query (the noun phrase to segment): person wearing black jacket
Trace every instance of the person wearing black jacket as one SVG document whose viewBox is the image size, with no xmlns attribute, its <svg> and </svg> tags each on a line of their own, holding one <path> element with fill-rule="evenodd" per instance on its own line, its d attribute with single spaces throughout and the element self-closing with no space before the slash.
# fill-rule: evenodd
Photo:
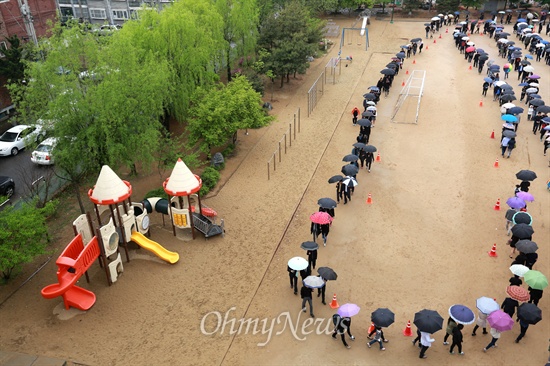
<svg viewBox="0 0 550 366">
<path fill-rule="evenodd" d="M 317 250 L 308 250 L 306 253 L 308 257 L 308 261 L 310 270 L 315 269 L 317 257 Z"/>
<path fill-rule="evenodd" d="M 294 294 L 297 295 L 297 279 L 298 279 L 297 275 L 297 271 L 287 266 L 287 270 L 289 274 L 290 284 L 291 289 L 294 289 Z"/>
<path fill-rule="evenodd" d="M 528 287 L 528 289 L 530 296 L 530 300 L 527 302 L 532 303 L 533 303 L 536 305 L 538 305 L 539 300 L 541 299 L 543 294 L 543 290 L 535 289 L 531 287 Z"/>
<path fill-rule="evenodd" d="M 324 244 L 325 247 L 326 245 L 327 238 L 330 230 L 330 224 L 323 224 L 318 226 L 320 227 L 320 232 L 322 236 Z"/>
<path fill-rule="evenodd" d="M 516 309 L 519 305 L 518 301 L 509 297 L 507 297 L 503 302 L 501 305 L 501 309 L 511 317 L 513 317 L 516 310 Z"/>
<path fill-rule="evenodd" d="M 509 280 L 510 287 L 511 286 L 521 286 L 522 284 L 522 280 L 518 277 L 520 276 L 514 275 Z"/>
<path fill-rule="evenodd" d="M 536 253 L 528 253 L 524 255 L 526 258 L 525 265 L 531 270 L 533 266 L 536 262 L 538 258 L 538 254 Z"/>
<path fill-rule="evenodd" d="M 324 278 L 324 283 L 323 287 L 316 289 L 318 290 L 317 295 L 317 297 L 321 297 L 322 303 L 324 305 L 326 305 L 325 298 L 326 286 L 326 282 L 327 282 Z M 319 277 L 323 278 L 320 276 L 319 276 Z"/>
<path fill-rule="evenodd" d="M 315 317 L 313 312 L 312 297 L 312 289 L 305 286 L 302 286 L 301 290 L 302 306 L 302 311 L 306 313 L 306 302 L 308 302 L 310 307 L 310 313 L 311 317 Z"/>
<path fill-rule="evenodd" d="M 338 321 L 333 332 L 332 337 L 335 341 L 336 339 L 337 334 L 340 334 L 341 336 L 342 341 L 345 347 L 349 349 L 351 348 L 347 343 L 345 339 L 346 330 L 351 340 L 354 342 L 355 338 L 351 333 L 350 329 L 351 325 L 351 318 L 349 317 L 343 317 Z"/>
<path fill-rule="evenodd" d="M 456 345 L 458 347 L 458 351 L 460 355 L 464 355 L 464 353 L 462 350 L 462 346 L 463 336 L 461 331 L 464 327 L 464 325 L 462 324 L 458 324 L 452 331 L 452 343 L 450 347 L 449 354 L 454 354 L 453 350 Z"/>
</svg>

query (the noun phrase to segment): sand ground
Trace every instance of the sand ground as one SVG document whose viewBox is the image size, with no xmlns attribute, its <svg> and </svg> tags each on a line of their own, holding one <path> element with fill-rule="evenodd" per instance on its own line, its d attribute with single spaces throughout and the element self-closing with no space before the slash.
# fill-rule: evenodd
<svg viewBox="0 0 550 366">
<path fill-rule="evenodd" d="M 408 39 L 423 36 L 423 21 L 373 21 L 369 29 L 370 47 L 366 53 L 363 44 L 345 42 L 342 55 L 353 55 L 353 63 L 341 69 L 335 84 L 327 83 L 317 108 L 307 117 L 307 90 L 338 51 L 339 38 L 327 56 L 315 61 L 306 76 L 291 81 L 294 93 L 276 90 L 274 105 L 278 121 L 269 127 L 240 137 L 239 158 L 229 161 L 223 177 L 226 183 L 204 201 L 225 219 L 226 238 L 185 240 L 175 239 L 158 214 L 153 214 L 152 239 L 180 253 L 180 262 L 171 266 L 141 251 L 132 251 L 132 261 L 124 264 L 124 274 L 109 288 L 98 265 L 91 269 L 91 284 L 79 283 L 97 294 L 97 303 L 85 314 L 63 312 L 60 300 L 43 300 L 40 289 L 56 280 L 53 260 L 0 308 L 0 346 L 5 350 L 67 358 L 91 365 L 243 365 L 324 364 L 413 365 L 417 364 L 542 365 L 548 357 L 549 318 L 530 328 L 521 344 L 514 344 L 520 326 L 502 335 L 497 347 L 485 354 L 481 350 L 490 340 L 489 336 L 470 337 L 471 326 L 465 327 L 464 356 L 451 356 L 442 342 L 444 331 L 437 332 L 427 360 L 418 360 L 418 352 L 402 334 L 406 324 L 422 307 L 437 310 L 446 319 L 449 306 L 458 302 L 475 309 L 475 298 L 489 295 L 501 303 L 510 273 L 503 201 L 513 195 L 516 171 L 529 168 L 539 174 L 530 191 L 537 200 L 528 206 L 534 220 L 534 239 L 539 245 L 539 260 L 534 268 L 549 274 L 550 200 L 544 183 L 549 179 L 548 160 L 542 153 L 542 145 L 526 120 L 520 124 L 517 146 L 510 159 L 500 159 L 498 139 L 501 123 L 497 103 L 486 97 L 480 107 L 482 77 L 472 70 L 455 48 L 450 32 L 425 44 L 429 47 L 413 59 L 407 60 L 387 99 L 382 99 L 370 142 L 379 149 L 382 161 L 358 174 L 359 184 L 350 203 L 338 207 L 326 247 L 320 247 L 317 266 L 329 266 L 339 274 L 338 280 L 327 284 L 327 303 L 335 292 L 340 304 L 354 302 L 362 308 L 351 324 L 356 340 L 350 349 L 313 330 L 325 327 L 334 311 L 314 297 L 315 325 L 306 323 L 299 299 L 289 288 L 286 263 L 290 257 L 306 254 L 298 245 L 309 238 L 309 215 L 317 209 L 317 198 L 334 196 L 334 186 L 327 183 L 329 177 L 340 172 L 342 156 L 349 153 L 359 129 L 351 124 L 351 110 L 362 103 L 362 94 L 379 79 L 379 71 Z M 407 70 L 425 70 L 427 75 L 417 124 L 395 124 L 390 121 Z M 384 332 L 389 341 L 384 352 L 364 346 L 372 310 L 388 306 L 396 315 L 396 322 Z M 299 107 L 301 131 L 268 181 L 266 164 Z M 232 318 L 274 321 L 273 333 L 231 332 Z M 550 71 L 540 63 L 533 63 L 542 80 L 540 95 L 550 100 Z M 164 177 L 153 175 L 134 189 L 136 199 L 161 184 Z M 494 41 L 476 34 L 471 38 L 497 60 Z M 550 310 L 547 294 L 539 304 L 545 315 Z M 496 242 L 499 258 L 491 258 L 486 254 Z M 342 27 L 352 26 L 350 18 L 334 19 Z M 503 208 L 499 213 L 492 208 L 499 197 Z M 520 92 L 513 73 L 510 83 Z M 371 192 L 373 205 L 364 203 Z M 497 140 L 488 138 L 494 129 Z M 286 311 L 293 321 L 286 324 Z M 499 158 L 499 169 L 492 165 Z"/>
</svg>

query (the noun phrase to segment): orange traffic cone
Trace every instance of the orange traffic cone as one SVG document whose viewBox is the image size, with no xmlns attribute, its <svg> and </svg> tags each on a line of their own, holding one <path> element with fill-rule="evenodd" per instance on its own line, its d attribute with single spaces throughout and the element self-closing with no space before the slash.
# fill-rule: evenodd
<svg viewBox="0 0 550 366">
<path fill-rule="evenodd" d="M 440 33 L 439 37 L 441 40 L 442 37 Z"/>
<path fill-rule="evenodd" d="M 472 65 L 469 65 L 469 66 L 468 70 L 472 70 Z"/>
<path fill-rule="evenodd" d="M 372 197 L 370 193 L 369 192 L 369 196 L 367 198 L 367 205 L 372 205 Z"/>
<path fill-rule="evenodd" d="M 494 164 L 494 167 L 497 168 L 499 167 L 499 163 L 498 158 L 497 158 Z"/>
<path fill-rule="evenodd" d="M 426 50 L 430 49 L 429 48 L 428 44 L 427 46 L 426 44 Z"/>
<path fill-rule="evenodd" d="M 373 322 L 371 322 L 371 324 L 369 328 L 368 329 L 368 333 L 370 336 L 371 332 L 373 332 L 375 330 L 375 326 Z"/>
<path fill-rule="evenodd" d="M 411 324 L 410 319 L 407 323 L 407 325 L 403 332 L 403 335 L 406 336 L 413 336 L 411 328 Z"/>
<path fill-rule="evenodd" d="M 497 199 L 497 201 L 494 207 L 494 210 L 499 211 L 500 211 L 500 199 L 501 198 Z"/>
<path fill-rule="evenodd" d="M 379 152 L 378 152 L 376 157 L 375 160 L 377 162 L 381 162 L 381 157 Z"/>
<path fill-rule="evenodd" d="M 435 38 L 433 43 L 435 44 L 436 43 L 436 39 Z"/>
<path fill-rule="evenodd" d="M 416 64 L 416 60 L 414 58 L 413 60 L 413 64 Z"/>
<path fill-rule="evenodd" d="M 481 34 L 480 32 L 480 36 L 483 36 L 484 35 L 483 31 Z"/>
<path fill-rule="evenodd" d="M 401 86 L 405 86 L 405 82 L 403 79 Z"/>
<path fill-rule="evenodd" d="M 333 309 L 339 308 L 339 303 L 338 305 L 336 294 L 334 294 L 332 301 L 330 304 L 330 307 Z"/>
<path fill-rule="evenodd" d="M 491 251 L 488 252 L 488 255 L 491 257 L 497 257 L 496 248 L 496 244 L 497 243 L 493 244 Z"/>
<path fill-rule="evenodd" d="M 448 28 L 446 28 L 446 32 L 444 33 L 448 33 Z"/>
<path fill-rule="evenodd" d="M 409 73 L 409 71 L 407 69 L 406 72 L 407 76 Z"/>
<path fill-rule="evenodd" d="M 471 34 L 469 31 L 467 34 L 468 37 L 472 35 Z"/>
<path fill-rule="evenodd" d="M 495 134 L 493 129 L 490 137 L 492 139 L 496 138 L 495 137 Z"/>
<path fill-rule="evenodd" d="M 483 105 L 483 100 L 480 100 L 479 105 L 481 108 Z"/>
</svg>

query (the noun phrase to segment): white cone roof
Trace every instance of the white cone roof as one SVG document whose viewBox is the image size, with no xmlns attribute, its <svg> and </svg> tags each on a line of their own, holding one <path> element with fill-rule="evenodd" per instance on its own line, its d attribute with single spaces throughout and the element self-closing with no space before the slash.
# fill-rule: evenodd
<svg viewBox="0 0 550 366">
<path fill-rule="evenodd" d="M 183 161 L 179 158 L 169 178 L 164 183 L 164 189 L 166 193 L 172 196 L 186 196 L 199 191 L 202 185 L 201 179 L 190 171 L 190 170 Z"/>
<path fill-rule="evenodd" d="M 101 170 L 95 185 L 93 189 L 90 190 L 88 194 L 91 201 L 97 204 L 106 205 L 117 203 L 123 201 L 131 195 L 132 189 L 130 184 L 120 179 L 112 169 L 108 166 L 104 165 Z"/>
</svg>

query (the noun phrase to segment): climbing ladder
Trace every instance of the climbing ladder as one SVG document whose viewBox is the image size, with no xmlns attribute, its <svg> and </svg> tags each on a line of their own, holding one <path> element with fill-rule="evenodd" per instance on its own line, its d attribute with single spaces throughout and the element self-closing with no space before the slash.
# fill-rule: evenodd
<svg viewBox="0 0 550 366">
<path fill-rule="evenodd" d="M 393 123 L 412 123 L 417 124 L 421 99 L 422 98 L 426 72 L 425 70 L 413 70 L 413 71 L 406 82 L 401 91 L 398 99 L 391 119 Z"/>
</svg>

